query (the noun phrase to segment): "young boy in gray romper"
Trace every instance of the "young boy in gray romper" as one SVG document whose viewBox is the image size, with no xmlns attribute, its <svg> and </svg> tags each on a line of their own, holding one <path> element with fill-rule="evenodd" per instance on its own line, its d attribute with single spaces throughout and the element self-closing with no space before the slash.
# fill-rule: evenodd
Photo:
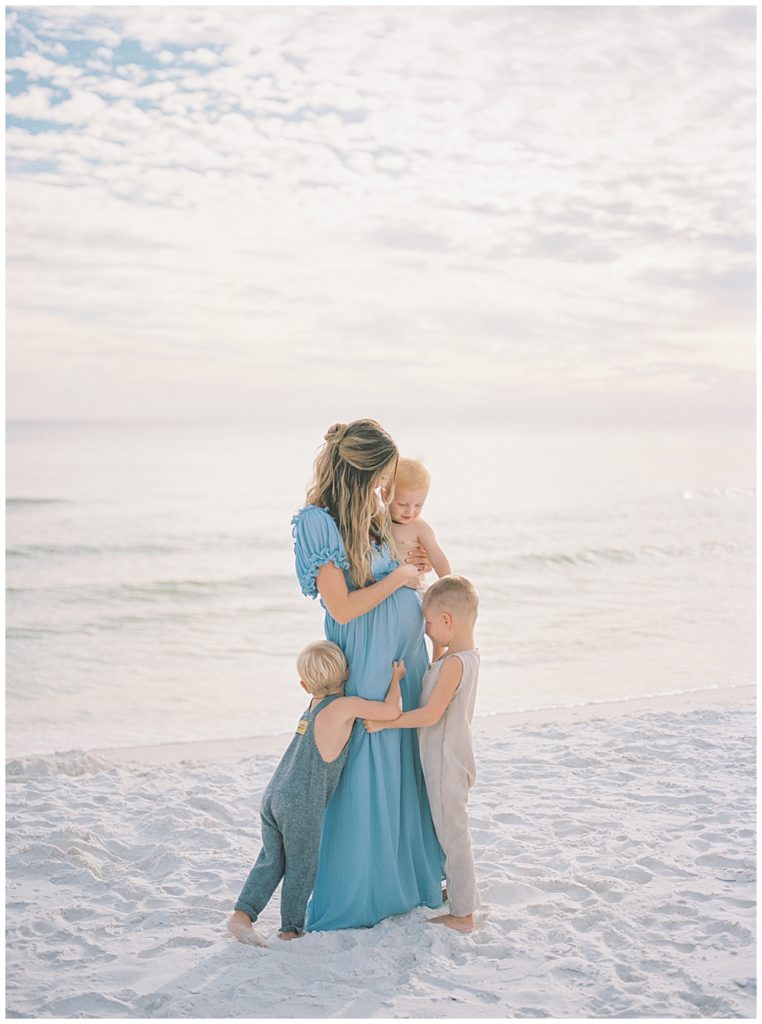
<svg viewBox="0 0 762 1024">
<path fill-rule="evenodd" d="M 349 751 L 349 739 L 356 718 L 370 715 L 385 722 L 395 719 L 401 714 L 400 680 L 405 674 L 404 662 L 394 662 L 390 685 L 384 702 L 343 696 L 349 669 L 344 654 L 336 644 L 323 641 L 309 645 L 297 658 L 301 687 L 314 696 L 297 726 L 296 733 L 263 793 L 260 810 L 262 839 L 262 850 L 244 885 L 228 924 L 229 932 L 240 941 L 258 945 L 267 945 L 253 926 L 282 879 L 280 938 L 290 940 L 303 934 L 306 909 L 316 876 L 323 818 L 326 806 L 336 788 Z"/>
<path fill-rule="evenodd" d="M 474 647 L 474 627 L 478 610 L 478 595 L 472 583 L 464 577 L 450 574 L 442 577 L 427 590 L 423 598 L 423 609 L 427 635 L 446 652 L 433 663 L 424 676 L 420 708 L 404 713 L 394 721 L 365 721 L 365 727 L 370 733 L 386 728 L 417 728 L 422 767 L 436 833 L 445 854 L 445 871 L 450 912 L 428 920 L 462 932 L 471 932 L 474 927 L 473 912 L 479 903 L 467 809 L 468 793 L 474 783 L 476 774 L 470 725 L 474 711 L 480 652 Z"/>
</svg>

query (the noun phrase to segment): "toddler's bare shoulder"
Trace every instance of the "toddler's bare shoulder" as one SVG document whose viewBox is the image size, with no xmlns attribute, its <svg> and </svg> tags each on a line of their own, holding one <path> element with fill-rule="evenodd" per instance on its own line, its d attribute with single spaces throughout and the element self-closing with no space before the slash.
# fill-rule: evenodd
<svg viewBox="0 0 762 1024">
<path fill-rule="evenodd" d="M 433 529 L 429 523 L 419 517 L 416 523 L 418 534 L 418 539 L 422 541 L 428 538 L 433 537 L 434 533 Z"/>
</svg>

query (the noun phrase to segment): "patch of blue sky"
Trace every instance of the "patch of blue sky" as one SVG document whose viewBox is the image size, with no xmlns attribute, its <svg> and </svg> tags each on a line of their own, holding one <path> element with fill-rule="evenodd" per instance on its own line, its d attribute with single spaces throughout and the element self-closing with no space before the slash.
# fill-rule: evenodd
<svg viewBox="0 0 762 1024">
<path fill-rule="evenodd" d="M 22 56 L 27 52 L 27 46 L 22 39 L 21 33 L 14 29 L 6 33 L 6 59 Z"/>
<path fill-rule="evenodd" d="M 156 55 L 146 52 L 136 40 L 125 39 L 114 48 L 113 62 L 117 64 L 135 64 L 150 70 L 154 70 L 166 67 Z"/>
<path fill-rule="evenodd" d="M 55 106 L 67 100 L 71 99 L 72 94 L 70 90 L 64 87 L 50 85 L 48 87 L 51 93 L 50 105 Z"/>
<path fill-rule="evenodd" d="M 28 160 L 18 157 L 10 157 L 7 162 L 7 173 L 12 174 L 16 173 L 27 174 L 54 173 L 58 171 L 59 167 L 57 161 L 51 160 Z"/>
<path fill-rule="evenodd" d="M 36 32 L 36 38 L 40 44 L 52 46 L 64 46 L 67 52 L 66 56 L 53 54 L 48 52 L 44 54 L 46 59 L 63 65 L 78 64 L 84 65 L 87 60 L 93 57 L 95 51 L 103 45 L 96 41 L 70 37 L 65 39 L 60 36 L 48 36 Z M 21 33 L 14 29 L 6 35 L 6 60 L 27 55 L 34 50 L 27 38 L 23 38 Z"/>
<path fill-rule="evenodd" d="M 32 80 L 26 72 L 18 70 L 9 72 L 14 77 L 6 83 L 6 95 L 13 96 L 23 94 L 33 85 L 44 83 L 45 88 L 52 93 L 51 102 L 55 104 L 71 98 L 71 91 L 63 87 L 54 85 L 44 76 L 40 79 Z"/>
<path fill-rule="evenodd" d="M 6 94 L 10 96 L 15 96 L 27 91 L 31 83 L 30 79 L 27 73 L 18 69 L 14 69 L 8 72 L 8 77 L 6 81 Z"/>
<path fill-rule="evenodd" d="M 11 115 L 6 115 L 6 128 L 20 128 L 31 134 L 42 134 L 48 132 L 64 132 L 68 130 L 70 126 L 53 121 L 27 118 Z"/>
<path fill-rule="evenodd" d="M 98 42 L 90 40 L 69 37 L 65 39 L 57 36 L 53 38 L 44 39 L 45 42 L 52 44 L 61 44 L 65 46 L 69 55 L 61 60 L 62 63 L 73 64 L 80 64 L 84 65 L 85 61 L 93 57 L 94 53 L 102 44 Z M 55 56 L 48 59 L 56 60 Z"/>
</svg>

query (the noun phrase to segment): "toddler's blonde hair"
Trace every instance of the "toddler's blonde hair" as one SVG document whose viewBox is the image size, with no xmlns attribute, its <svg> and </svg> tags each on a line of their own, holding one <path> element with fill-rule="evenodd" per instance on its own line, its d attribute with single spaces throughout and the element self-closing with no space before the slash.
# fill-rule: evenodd
<svg viewBox="0 0 762 1024">
<path fill-rule="evenodd" d="M 421 460 L 409 458 L 400 458 L 394 483 L 396 489 L 421 489 L 430 487 L 431 474 Z"/>
<path fill-rule="evenodd" d="M 348 667 L 344 653 L 339 646 L 329 641 L 320 641 L 307 645 L 297 658 L 297 670 L 301 679 L 314 696 L 323 696 L 332 691 L 346 679 Z"/>
<path fill-rule="evenodd" d="M 423 598 L 424 609 L 434 606 L 440 610 L 463 616 L 474 622 L 478 614 L 479 598 L 475 587 L 468 579 L 460 575 L 450 574 L 440 578 L 431 585 L 426 591 Z"/>
</svg>

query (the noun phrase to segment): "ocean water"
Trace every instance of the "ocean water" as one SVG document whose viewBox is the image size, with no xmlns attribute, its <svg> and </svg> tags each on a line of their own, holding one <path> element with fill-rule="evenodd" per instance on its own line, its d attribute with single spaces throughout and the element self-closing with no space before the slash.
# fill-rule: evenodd
<svg viewBox="0 0 762 1024">
<path fill-rule="evenodd" d="M 307 422 L 287 428 L 237 424 L 75 423 L 9 423 L 7 433 L 7 753 L 11 755 L 191 740 L 221 739 L 289 731 L 304 702 L 293 664 L 300 648 L 323 634 L 321 606 L 302 596 L 295 581 L 290 518 L 300 508 L 325 423 Z M 751 431 L 711 429 L 564 431 L 385 423 L 405 454 L 425 457 L 434 477 L 425 514 L 455 568 L 475 581 L 482 598 L 477 638 L 482 660 L 477 716 L 754 683 L 754 439 Z"/>
</svg>

